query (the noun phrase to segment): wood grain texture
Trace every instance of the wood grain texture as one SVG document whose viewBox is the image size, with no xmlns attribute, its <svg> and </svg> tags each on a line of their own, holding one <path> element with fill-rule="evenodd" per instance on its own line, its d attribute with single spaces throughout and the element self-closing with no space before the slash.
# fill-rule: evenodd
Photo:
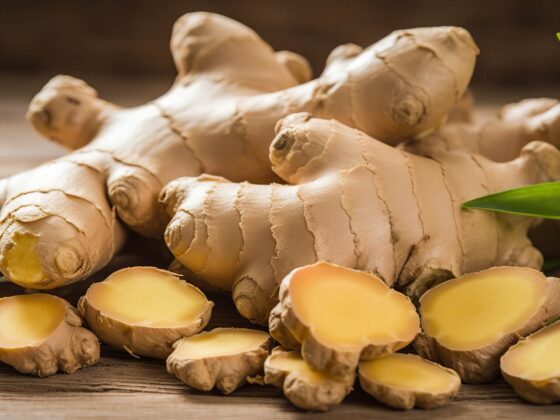
<svg viewBox="0 0 560 420">
<path fill-rule="evenodd" d="M 226 397 L 216 392 L 204 393 L 190 390 L 173 376 L 167 373 L 163 362 L 149 359 L 138 360 L 125 353 L 103 346 L 101 360 L 98 365 L 81 370 L 72 375 L 59 374 L 48 378 L 36 378 L 19 374 L 6 365 L 0 365 L 0 418 L 109 418 L 162 419 L 186 418 L 207 419 L 213 418 L 252 419 L 319 418 L 340 419 L 350 418 L 356 420 L 365 418 L 388 419 L 415 419 L 548 418 L 558 418 L 560 410 L 559 406 L 533 406 L 522 402 L 504 381 L 482 386 L 464 385 L 457 399 L 448 406 L 432 411 L 413 410 L 408 412 L 395 411 L 379 404 L 358 388 L 338 407 L 328 413 L 308 415 L 293 407 L 276 388 L 253 385 L 246 386 Z M 26 104 L 39 82 L 35 79 L 9 78 L 0 79 L 0 89 L 5 95 L 0 102 L 0 127 L 0 177 L 61 154 L 62 150 L 51 147 L 32 132 L 23 119 Z M 124 266 L 146 264 L 165 266 L 169 258 L 155 250 L 154 245 L 133 236 L 128 247 L 128 253 L 115 259 L 111 265 L 91 281 L 98 281 L 113 271 Z M 146 97 L 156 93 L 162 83 L 142 84 L 143 90 L 133 84 L 99 79 L 107 96 L 128 103 L 141 103 Z M 250 326 L 247 322 L 238 316 L 228 296 L 209 296 L 216 304 L 209 328 L 220 326 Z M 74 302 L 85 290 L 88 285 L 84 282 L 56 292 Z M 0 297 L 25 292 L 8 283 L 0 282 Z"/>
</svg>

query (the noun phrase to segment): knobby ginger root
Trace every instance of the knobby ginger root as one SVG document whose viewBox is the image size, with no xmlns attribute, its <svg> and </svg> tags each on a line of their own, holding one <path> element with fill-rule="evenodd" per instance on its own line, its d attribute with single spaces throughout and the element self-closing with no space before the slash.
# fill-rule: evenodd
<svg viewBox="0 0 560 420">
<path fill-rule="evenodd" d="M 361 387 L 376 399 L 385 404 L 398 409 L 410 409 L 414 407 L 427 408 L 435 408 L 447 404 L 459 391 L 461 380 L 455 371 L 451 370 L 412 354 L 397 353 L 369 361 L 359 362 L 359 378 Z"/>
<path fill-rule="evenodd" d="M 307 61 L 295 53 L 275 52 L 250 29 L 226 17 L 208 13 L 190 13 L 180 18 L 172 29 L 171 50 L 178 72 L 174 86 L 161 97 L 145 105 L 129 109 L 122 109 L 99 98 L 95 90 L 82 81 L 68 76 L 58 76 L 51 80 L 31 102 L 27 117 L 41 134 L 76 151 L 67 156 L 0 182 L 0 269 L 6 278 L 27 288 L 50 289 L 85 278 L 103 267 L 122 246 L 124 233 L 116 214 L 129 227 L 143 235 L 160 237 L 169 219 L 156 200 L 162 187 L 175 178 L 209 173 L 224 176 L 230 179 L 264 183 L 277 179 L 269 164 L 268 151 L 276 122 L 291 112 L 308 111 L 326 118 L 335 118 L 392 144 L 436 127 L 462 95 L 471 76 L 478 50 L 467 30 L 453 27 L 425 28 L 397 31 L 368 48 L 342 46 L 333 51 L 324 73 L 311 82 Z M 28 235 L 35 242 L 15 254 L 33 254 L 40 266 L 32 276 L 24 276 L 20 258 L 5 258 L 10 249 L 19 247 L 18 235 Z M 220 202 L 208 202 L 209 209 L 218 209 Z"/>
<path fill-rule="evenodd" d="M 302 358 L 298 352 L 285 350 L 277 346 L 266 360 L 264 367 L 265 371 L 264 383 L 276 386 L 281 389 L 288 400 L 301 409 L 310 410 L 325 411 L 341 403 L 344 398 L 351 392 L 356 375 L 348 375 L 344 377 L 336 376 L 313 368 Z"/>
<path fill-rule="evenodd" d="M 548 404 L 560 402 L 560 320 L 544 328 L 522 340 L 508 350 L 502 357 L 500 363 L 501 372 L 506 381 L 512 385 L 517 394 L 529 401 L 536 404 Z"/>
<path fill-rule="evenodd" d="M 541 273 L 530 268 L 518 267 L 497 267 L 448 281 L 428 291 L 420 298 L 420 310 L 423 333 L 415 340 L 414 346 L 420 355 L 456 370 L 464 382 L 475 383 L 489 382 L 499 375 L 499 360 L 503 353 L 521 337 L 535 331 L 549 318 L 560 315 L 560 280 L 556 278 L 547 278 Z"/>
<path fill-rule="evenodd" d="M 181 339 L 174 344 L 174 350 L 167 360 L 167 370 L 189 386 L 193 388 L 205 391 L 209 391 L 215 387 L 225 394 L 229 394 L 244 384 L 248 377 L 254 377 L 262 372 L 265 360 L 269 354 L 272 344 L 272 340 L 266 332 L 248 329 L 226 328 L 217 328 L 207 332 L 203 332 L 193 336 Z"/>
<path fill-rule="evenodd" d="M 456 151 L 479 154 L 498 162 L 504 162 L 516 158 L 524 146 L 532 141 L 544 141 L 560 147 L 560 102 L 554 99 L 546 98 L 524 99 L 519 102 L 506 105 L 498 112 L 496 116 L 484 122 L 473 122 L 451 121 L 432 134 L 422 137 L 409 140 L 400 146 L 408 151 L 425 156 L 434 156 L 441 152 Z"/>
<path fill-rule="evenodd" d="M 419 319 L 414 306 L 406 296 L 390 288 L 378 278 L 370 274 L 320 262 L 315 264 L 296 269 L 283 280 L 280 289 L 280 316 L 282 324 L 301 345 L 301 355 L 313 368 L 341 376 L 348 375 L 353 376 L 359 360 L 367 360 L 393 352 L 404 347 L 413 340 L 419 331 Z"/>
<path fill-rule="evenodd" d="M 498 265 L 518 265 L 540 268 L 543 256 L 531 245 L 526 233 L 536 220 L 522 217 L 461 209 L 461 204 L 467 200 L 514 187 L 560 179 L 560 153 L 553 145 L 537 142 L 525 146 L 520 157 L 510 162 L 496 163 L 477 155 L 453 153 L 443 154 L 434 159 L 413 155 L 386 145 L 357 130 L 332 120 L 317 119 L 301 112 L 290 116 L 278 124 L 278 133 L 271 146 L 270 157 L 274 171 L 291 185 L 259 185 L 229 182 L 222 178 L 207 176 L 179 179 L 167 185 L 161 196 L 172 219 L 165 233 L 167 245 L 179 261 L 208 284 L 230 292 L 241 315 L 255 322 L 266 323 L 270 310 L 276 305 L 278 284 L 293 269 L 321 260 L 373 273 L 388 284 L 416 298 L 431 286 L 444 280 Z"/>
<path fill-rule="evenodd" d="M 195 334 L 202 330 L 208 323 L 213 305 L 198 288 L 180 279 L 173 273 L 151 267 L 133 267 L 120 270 L 112 274 L 104 281 L 93 284 L 79 301 L 78 308 L 88 325 L 103 342 L 125 350 L 133 355 L 166 359 L 172 351 L 172 345 L 181 338 Z"/>
<path fill-rule="evenodd" d="M 534 140 L 545 141 L 558 147 L 560 146 L 560 101 L 548 98 L 523 99 L 522 101 L 503 106 L 496 116 L 484 122 L 474 121 L 462 123 L 449 122 L 436 132 L 426 137 L 409 140 L 400 146 L 408 151 L 426 156 L 436 156 L 440 153 L 449 151 L 473 153 L 481 154 L 495 161 L 502 162 L 515 158 L 526 144 Z M 537 248 L 547 256 L 558 256 L 557 238 L 558 232 L 558 222 L 547 220 L 530 233 L 530 238 Z M 456 106 L 450 117 L 456 116 L 462 107 L 466 115 L 469 104 L 464 102 L 464 107 Z"/>
<path fill-rule="evenodd" d="M 64 300 L 55 296 L 43 294 L 31 294 L 0 298 L 0 361 L 10 365 L 20 372 L 42 377 L 52 375 L 60 370 L 67 373 L 72 373 L 81 368 L 97 363 L 100 356 L 100 349 L 99 342 L 93 333 L 82 327 L 82 321 L 72 306 Z"/>
</svg>

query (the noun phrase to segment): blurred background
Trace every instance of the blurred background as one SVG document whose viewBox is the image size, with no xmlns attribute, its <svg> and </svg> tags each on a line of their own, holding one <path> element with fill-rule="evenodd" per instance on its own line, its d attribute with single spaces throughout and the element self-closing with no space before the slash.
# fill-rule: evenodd
<svg viewBox="0 0 560 420">
<path fill-rule="evenodd" d="M 448 25 L 464 26 L 472 33 L 482 52 L 474 83 L 495 85 L 557 83 L 560 66 L 560 43 L 555 35 L 560 29 L 560 1 L 488 0 L 377 1 L 373 0 L 320 1 L 298 0 L 269 1 L 243 0 L 132 0 L 60 1 L 2 0 L 0 20 L 0 45 L 2 70 L 20 72 L 73 73 L 77 74 L 96 73 L 115 75 L 164 77 L 171 79 L 174 72 L 168 49 L 168 42 L 173 22 L 185 12 L 204 10 L 224 14 L 253 28 L 276 49 L 290 49 L 308 57 L 316 71 L 320 71 L 328 52 L 341 43 L 352 42 L 364 46 L 369 45 L 395 29 L 419 26 Z"/>
<path fill-rule="evenodd" d="M 84 79 L 97 88 L 101 96 L 124 105 L 140 104 L 157 96 L 168 88 L 175 74 L 169 48 L 169 40 L 173 21 L 186 12 L 202 10 L 224 14 L 251 27 L 276 49 L 288 49 L 299 53 L 310 59 L 316 74 L 321 71 L 328 53 L 339 44 L 351 42 L 364 46 L 369 45 L 396 29 L 420 26 L 457 25 L 467 28 L 473 35 L 481 50 L 472 86 L 478 102 L 486 107 L 528 96 L 560 96 L 560 42 L 555 35 L 560 29 L 560 0 L 441 0 L 421 1 L 357 0 L 333 1 L 293 0 L 271 1 L 241 0 L 110 0 L 80 1 L 2 0 L 0 12 L 0 174 L 15 171 L 19 161 L 13 157 L 26 156 L 38 161 L 61 153 L 60 149 L 39 140 L 23 120 L 27 103 L 48 79 L 58 73 L 70 74 Z M 7 147 L 6 139 L 22 141 L 17 149 Z"/>
</svg>

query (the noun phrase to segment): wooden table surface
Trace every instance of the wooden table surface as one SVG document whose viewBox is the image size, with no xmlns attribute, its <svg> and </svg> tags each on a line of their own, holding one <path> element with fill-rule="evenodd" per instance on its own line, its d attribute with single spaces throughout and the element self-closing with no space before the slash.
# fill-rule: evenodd
<svg viewBox="0 0 560 420">
<path fill-rule="evenodd" d="M 144 359 L 138 360 L 129 355 L 103 346 L 101 363 L 70 375 L 58 374 L 48 378 L 36 378 L 19 374 L 8 366 L 0 365 L 0 418 L 151 418 L 156 419 L 179 418 L 236 418 L 273 419 L 302 417 L 342 419 L 347 418 L 409 419 L 438 418 L 529 418 L 560 417 L 560 406 L 534 406 L 521 401 L 503 380 L 487 385 L 463 385 L 457 398 L 448 406 L 431 411 L 415 410 L 402 412 L 386 408 L 357 388 L 340 406 L 325 414 L 307 414 L 292 406 L 276 388 L 248 385 L 226 397 L 215 392 L 205 393 L 191 390 L 166 371 L 164 362 Z M 23 118 L 28 101 L 47 79 L 38 77 L 28 78 L 0 75 L 0 176 L 5 176 L 62 154 L 63 150 L 41 139 L 28 126 Z M 97 84 L 102 95 L 123 104 L 139 104 L 165 90 L 166 83 L 159 81 L 106 81 L 99 79 Z M 217 303 L 209 328 L 220 326 L 247 326 L 246 322 L 239 317 L 227 297 L 211 296 Z M 18 292 L 8 284 L 0 283 L 0 296 Z M 520 98 L 522 94 L 508 92 L 499 96 L 509 100 Z M 138 259 L 131 258 L 115 262 L 114 268 Z M 489 104 L 484 109 L 492 109 L 493 105 Z"/>
</svg>

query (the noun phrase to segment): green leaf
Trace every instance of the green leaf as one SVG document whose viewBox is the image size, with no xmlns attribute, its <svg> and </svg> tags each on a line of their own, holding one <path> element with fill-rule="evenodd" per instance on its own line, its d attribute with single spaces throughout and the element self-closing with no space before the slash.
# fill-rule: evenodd
<svg viewBox="0 0 560 420">
<path fill-rule="evenodd" d="M 549 258 L 545 257 L 544 260 L 542 270 L 543 272 L 551 274 L 559 269 L 560 269 L 560 258 Z"/>
<path fill-rule="evenodd" d="M 557 38 L 560 42 L 560 32 L 557 32 L 556 35 Z"/>
<path fill-rule="evenodd" d="M 477 209 L 543 218 L 550 219 L 560 219 L 560 182 L 548 182 L 519 188 L 485 196 L 463 203 L 462 207 L 468 209 Z"/>
</svg>

